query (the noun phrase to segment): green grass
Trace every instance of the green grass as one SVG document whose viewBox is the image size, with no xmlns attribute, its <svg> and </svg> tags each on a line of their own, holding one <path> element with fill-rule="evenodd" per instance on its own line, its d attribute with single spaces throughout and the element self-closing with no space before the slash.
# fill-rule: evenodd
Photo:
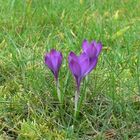
<svg viewBox="0 0 140 140">
<path fill-rule="evenodd" d="M 0 139 L 38 140 L 42 139 L 49 140 L 94 140 L 104 140 L 108 139 L 121 140 L 140 140 L 140 14 L 140 0 L 50 0 L 0 0 Z M 81 43 L 84 38 L 90 40 L 94 39 L 103 43 L 103 50 L 96 68 L 90 75 L 88 85 L 86 89 L 86 99 L 81 109 L 79 118 L 73 124 L 73 113 L 74 105 L 73 100 L 75 88 L 74 79 L 68 69 L 67 59 L 69 51 L 75 51 L 78 55 L 81 51 Z M 59 105 L 57 99 L 54 99 L 52 95 L 55 91 L 54 81 L 52 73 L 44 66 L 44 53 L 52 48 L 62 51 L 64 58 L 63 65 L 60 72 L 60 80 L 61 90 L 65 95 L 65 101 L 64 110 L 60 111 Z"/>
</svg>

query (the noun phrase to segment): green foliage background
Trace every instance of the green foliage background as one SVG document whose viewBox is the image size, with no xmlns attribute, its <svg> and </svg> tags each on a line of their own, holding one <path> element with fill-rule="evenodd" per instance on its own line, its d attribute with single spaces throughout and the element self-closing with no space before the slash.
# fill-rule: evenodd
<svg viewBox="0 0 140 140">
<path fill-rule="evenodd" d="M 133 139 L 137 140 L 140 139 L 140 51 L 140 0 L 0 0 L 0 139 L 38 140 L 43 139 L 49 140 L 54 139 L 59 140 L 74 140 L 81 139 L 85 140 L 100 139 L 121 139 Z M 86 39 L 90 40 L 94 39 L 103 43 L 103 50 L 96 68 L 89 76 L 89 82 L 86 91 L 87 96 L 82 108 L 80 116 L 75 125 L 72 124 L 73 100 L 75 85 L 73 77 L 68 70 L 67 57 L 69 52 L 73 51 L 80 55 L 82 39 Z M 64 59 L 60 74 L 60 80 L 61 90 L 66 96 L 65 111 L 62 116 L 57 100 L 51 96 L 55 92 L 53 76 L 50 71 L 44 65 L 44 53 L 52 48 L 63 52 Z"/>
</svg>

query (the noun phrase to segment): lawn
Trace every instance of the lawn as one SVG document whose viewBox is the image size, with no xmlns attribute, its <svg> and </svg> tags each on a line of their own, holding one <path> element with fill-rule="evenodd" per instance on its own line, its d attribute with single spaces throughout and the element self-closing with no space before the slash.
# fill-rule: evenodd
<svg viewBox="0 0 140 140">
<path fill-rule="evenodd" d="M 140 140 L 140 7 L 140 0 L 0 0 L 0 140 L 87 140 Z M 94 40 L 102 42 L 103 48 L 97 66 L 88 76 L 88 82 L 85 84 L 86 79 L 83 79 L 81 85 L 81 94 L 85 94 L 85 99 L 83 103 L 78 117 L 74 118 L 73 114 L 74 108 L 74 96 L 76 87 L 74 78 L 69 70 L 68 61 L 68 55 L 70 51 L 80 54 L 82 42 L 85 38 L 90 41 Z M 65 95 L 63 107 L 59 104 L 58 99 L 53 96 L 56 91 L 54 78 L 52 73 L 44 64 L 44 54 L 53 48 L 63 53 L 63 63 L 59 74 L 60 86 L 60 91 Z"/>
</svg>

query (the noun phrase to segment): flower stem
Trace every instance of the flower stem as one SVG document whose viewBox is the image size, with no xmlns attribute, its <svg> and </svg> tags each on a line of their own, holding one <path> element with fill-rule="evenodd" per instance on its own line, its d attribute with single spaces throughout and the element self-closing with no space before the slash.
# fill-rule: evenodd
<svg viewBox="0 0 140 140">
<path fill-rule="evenodd" d="M 79 100 L 78 109 L 80 110 L 81 107 L 84 101 L 86 101 L 86 95 L 87 97 L 86 93 L 87 95 L 87 90 L 88 80 L 88 76 L 86 77 L 85 78 L 83 85 L 83 90 L 81 91 L 83 91 L 81 95 Z"/>
<path fill-rule="evenodd" d="M 58 99 L 60 103 L 62 103 L 61 92 L 60 94 L 60 90 L 59 86 L 60 88 L 59 81 L 57 78 L 56 82 L 56 86 Z"/>
<path fill-rule="evenodd" d="M 75 94 L 75 108 L 74 117 L 76 118 L 78 114 L 78 103 L 80 94 L 80 90 L 78 88 Z"/>
</svg>

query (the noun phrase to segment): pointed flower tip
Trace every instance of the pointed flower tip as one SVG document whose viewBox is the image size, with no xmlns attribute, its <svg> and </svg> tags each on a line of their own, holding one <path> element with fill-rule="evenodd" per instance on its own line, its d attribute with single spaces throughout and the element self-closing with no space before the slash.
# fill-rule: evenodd
<svg viewBox="0 0 140 140">
<path fill-rule="evenodd" d="M 56 50 L 52 48 L 50 52 L 56 52 Z"/>
<path fill-rule="evenodd" d="M 88 45 L 89 43 L 87 39 L 84 39 L 82 43 L 82 45 Z"/>
<path fill-rule="evenodd" d="M 68 57 L 68 61 L 71 61 L 72 59 L 77 61 L 78 57 L 77 56 L 74 52 L 70 52 Z"/>
<path fill-rule="evenodd" d="M 88 42 L 88 40 L 87 39 L 83 39 L 83 42 Z"/>
<path fill-rule="evenodd" d="M 69 54 L 70 56 L 75 55 L 75 53 L 71 51 Z"/>
</svg>

